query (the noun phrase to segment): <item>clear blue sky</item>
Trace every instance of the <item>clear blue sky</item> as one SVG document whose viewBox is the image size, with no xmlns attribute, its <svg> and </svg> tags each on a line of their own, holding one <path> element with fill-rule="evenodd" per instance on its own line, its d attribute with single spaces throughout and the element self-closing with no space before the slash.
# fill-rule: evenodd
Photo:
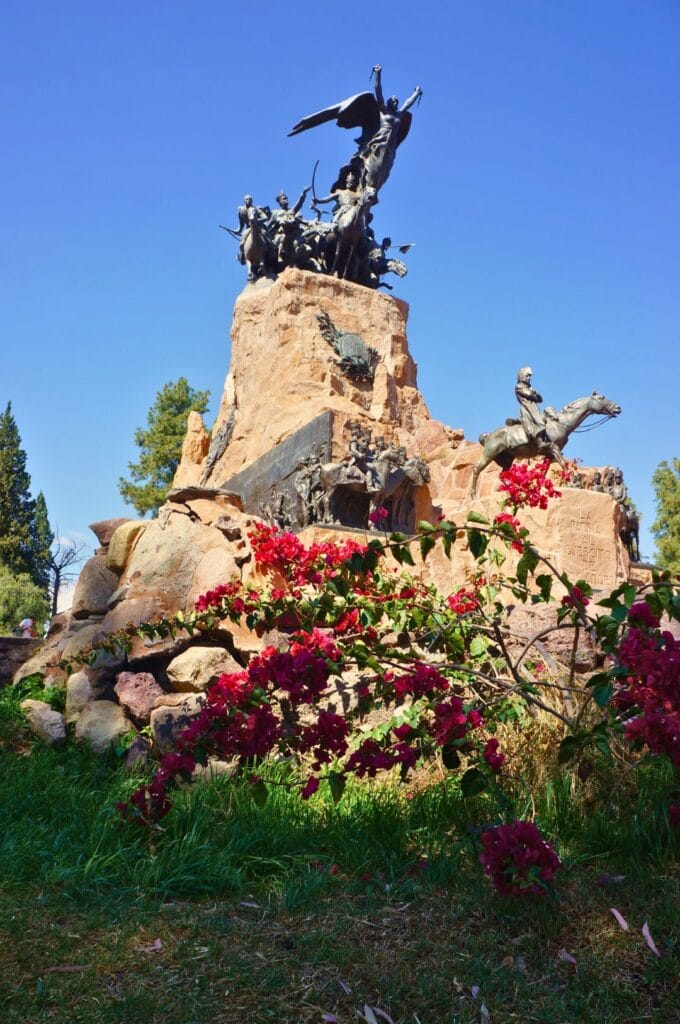
<svg viewBox="0 0 680 1024">
<path fill-rule="evenodd" d="M 624 406 L 620 419 L 574 439 L 567 452 L 589 464 L 620 464 L 648 528 L 654 514 L 651 476 L 658 461 L 680 454 L 678 395 L 680 303 L 680 3 L 676 0 L 501 0 L 375 4 L 175 2 L 63 3 L 4 0 L 0 49 L 0 225 L 0 406 L 11 398 L 36 492 L 44 490 L 53 524 L 63 533 L 84 533 L 91 521 L 132 512 L 117 495 L 117 480 L 137 453 L 132 438 L 162 384 L 185 374 L 195 388 L 210 388 L 215 413 L 227 369 L 232 306 L 244 283 L 233 243 L 216 225 L 235 222 L 235 208 L 245 191 L 270 204 L 280 187 L 297 196 L 319 157 L 318 187 L 325 190 L 352 149 L 351 134 L 329 125 L 290 140 L 285 133 L 300 116 L 367 88 L 372 64 L 383 64 L 385 92 L 404 98 L 419 83 L 425 93 L 376 212 L 375 232 L 418 244 L 409 256 L 409 275 L 394 291 L 411 304 L 409 341 L 432 414 L 474 438 L 515 412 L 513 389 L 517 367 L 529 363 L 547 403 L 559 406 L 595 387 Z"/>
</svg>

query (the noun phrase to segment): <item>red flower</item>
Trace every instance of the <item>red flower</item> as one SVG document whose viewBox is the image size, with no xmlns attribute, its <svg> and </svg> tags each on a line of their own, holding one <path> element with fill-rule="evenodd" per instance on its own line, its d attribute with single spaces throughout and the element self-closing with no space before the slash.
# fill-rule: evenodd
<svg viewBox="0 0 680 1024">
<path fill-rule="evenodd" d="M 437 705 L 434 709 L 434 723 L 431 730 L 435 739 L 442 747 L 459 740 L 465 739 L 470 729 L 478 728 L 484 723 L 481 714 L 473 708 L 468 712 L 464 711 L 462 699 L 456 696 L 451 696 Z"/>
<path fill-rule="evenodd" d="M 551 844 L 546 841 L 533 823 L 524 821 L 516 821 L 512 823 L 490 828 L 483 832 L 481 838 L 483 850 L 479 859 L 498 892 L 506 896 L 544 895 L 550 882 L 562 865 Z"/>
<path fill-rule="evenodd" d="M 561 492 L 556 489 L 552 481 L 547 475 L 550 465 L 550 460 L 546 459 L 538 463 L 532 465 L 516 462 L 508 469 L 501 472 L 499 490 L 508 493 L 510 502 L 515 509 L 526 506 L 533 507 L 547 508 L 548 500 L 553 497 L 561 497 Z"/>
<path fill-rule="evenodd" d="M 407 696 L 421 697 L 431 695 L 438 691 L 445 691 L 449 689 L 449 681 L 433 667 L 418 662 L 412 671 L 395 677 L 392 681 L 396 695 L 400 698 Z"/>
<path fill-rule="evenodd" d="M 498 772 L 502 766 L 506 759 L 505 755 L 499 752 L 499 741 L 495 738 L 490 738 L 486 744 L 482 755 L 484 759 L 494 772 Z"/>
<path fill-rule="evenodd" d="M 450 609 L 455 613 L 459 615 L 464 615 L 477 610 L 480 606 L 479 600 L 474 591 L 464 588 L 460 588 L 455 594 L 449 595 L 446 599 Z"/>
<path fill-rule="evenodd" d="M 310 776 L 306 783 L 301 790 L 301 795 L 302 799 L 307 800 L 318 790 L 320 782 L 318 778 L 314 776 Z"/>
<path fill-rule="evenodd" d="M 563 596 L 561 604 L 566 607 L 579 608 L 585 607 L 589 604 L 589 600 L 578 586 L 572 586 L 568 595 Z"/>
<path fill-rule="evenodd" d="M 299 748 L 301 752 L 312 750 L 315 758 L 313 769 L 318 771 L 322 764 L 330 762 L 334 756 L 342 756 L 346 751 L 348 746 L 347 739 L 349 732 L 349 726 L 345 718 L 327 710 L 321 710 L 318 715 L 316 723 L 303 727 L 300 738 Z"/>
<path fill-rule="evenodd" d="M 368 514 L 368 520 L 374 525 L 378 525 L 388 518 L 389 513 L 386 507 L 383 506 Z"/>
<path fill-rule="evenodd" d="M 495 516 L 494 523 L 499 526 L 506 525 L 509 527 L 513 535 L 511 542 L 512 549 L 520 553 L 524 551 L 524 546 L 522 540 L 519 535 L 519 531 L 522 529 L 521 524 L 517 518 L 507 513 L 500 513 Z M 503 536 L 507 535 L 503 531 Z"/>
</svg>

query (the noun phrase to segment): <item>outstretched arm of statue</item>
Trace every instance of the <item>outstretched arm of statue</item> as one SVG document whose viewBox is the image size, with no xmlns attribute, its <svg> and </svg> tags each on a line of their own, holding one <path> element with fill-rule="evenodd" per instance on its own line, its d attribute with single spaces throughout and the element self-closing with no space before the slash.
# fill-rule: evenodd
<svg viewBox="0 0 680 1024">
<path fill-rule="evenodd" d="M 384 98 L 382 90 L 381 75 L 382 69 L 381 65 L 375 65 L 372 70 L 372 75 L 374 76 L 375 84 L 375 93 L 378 104 L 381 111 L 385 109 Z"/>
<path fill-rule="evenodd" d="M 415 88 L 413 92 L 403 104 L 400 109 L 402 113 L 408 110 L 419 100 L 423 93 L 421 88 L 418 84 Z"/>
<path fill-rule="evenodd" d="M 298 214 L 301 210 L 308 194 L 311 190 L 311 185 L 304 188 L 297 201 L 294 205 L 292 209 L 294 214 Z"/>
</svg>

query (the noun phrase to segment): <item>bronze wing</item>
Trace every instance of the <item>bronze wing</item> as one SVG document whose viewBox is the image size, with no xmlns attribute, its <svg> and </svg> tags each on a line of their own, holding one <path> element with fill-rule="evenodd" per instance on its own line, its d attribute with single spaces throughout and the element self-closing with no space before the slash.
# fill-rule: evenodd
<svg viewBox="0 0 680 1024">
<path fill-rule="evenodd" d="M 307 116 L 298 121 L 288 135 L 293 136 L 321 124 L 334 120 L 339 127 L 347 128 L 362 127 L 362 139 L 371 137 L 379 126 L 379 110 L 377 101 L 373 93 L 365 92 L 351 97 L 339 103 Z"/>
</svg>

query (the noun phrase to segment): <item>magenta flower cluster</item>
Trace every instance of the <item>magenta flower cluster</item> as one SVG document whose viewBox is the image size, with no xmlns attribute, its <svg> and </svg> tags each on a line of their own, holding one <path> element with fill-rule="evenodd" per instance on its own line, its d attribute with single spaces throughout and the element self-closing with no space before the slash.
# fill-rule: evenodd
<svg viewBox="0 0 680 1024">
<path fill-rule="evenodd" d="M 497 891 L 504 896 L 541 896 L 545 894 L 556 873 L 563 865 L 551 844 L 545 840 L 535 824 L 528 821 L 515 821 L 511 823 L 490 828 L 484 831 L 481 836 L 482 850 L 479 859 Z"/>
</svg>

